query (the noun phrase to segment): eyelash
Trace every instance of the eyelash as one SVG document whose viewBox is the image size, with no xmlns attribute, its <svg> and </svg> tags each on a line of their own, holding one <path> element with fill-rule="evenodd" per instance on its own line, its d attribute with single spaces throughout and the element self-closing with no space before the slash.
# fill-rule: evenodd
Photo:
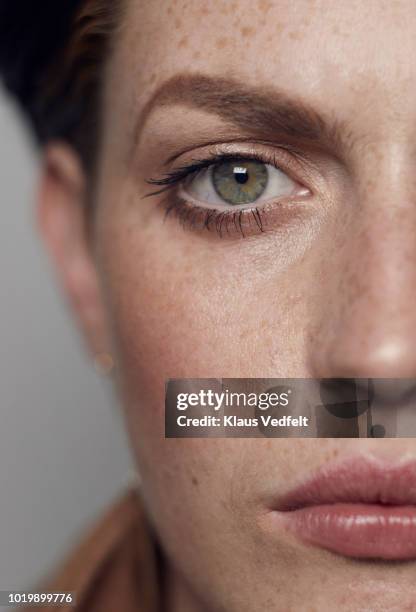
<svg viewBox="0 0 416 612">
<path fill-rule="evenodd" d="M 184 181 L 193 178 L 201 172 L 230 159 L 245 161 L 257 161 L 261 163 L 272 165 L 285 172 L 274 155 L 265 160 L 266 156 L 250 152 L 249 154 L 229 153 L 221 153 L 212 155 L 204 159 L 196 160 L 189 164 L 167 173 L 163 177 L 146 180 L 148 184 L 162 188 L 145 195 L 150 198 L 167 192 L 167 196 L 159 203 L 165 210 L 165 220 L 172 212 L 177 217 L 183 226 L 193 229 L 204 229 L 209 230 L 214 229 L 221 238 L 226 234 L 230 234 L 230 226 L 232 231 L 236 231 L 244 238 L 248 235 L 244 230 L 254 227 L 255 231 L 263 233 L 267 218 L 267 206 L 255 207 L 236 210 L 227 210 L 209 209 L 190 203 L 176 193 L 170 193 Z"/>
</svg>

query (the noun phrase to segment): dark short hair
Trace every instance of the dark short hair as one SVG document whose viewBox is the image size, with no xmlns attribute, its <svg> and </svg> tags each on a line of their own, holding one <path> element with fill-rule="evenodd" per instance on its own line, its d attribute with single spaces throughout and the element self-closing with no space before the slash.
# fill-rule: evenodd
<svg viewBox="0 0 416 612">
<path fill-rule="evenodd" d="M 109 41 L 116 22 L 116 12 L 121 0 L 0 0 L 0 75 L 6 87 L 17 100 L 30 122 L 39 143 L 44 144 L 49 141 L 58 139 L 67 141 L 78 150 L 86 164 L 92 163 L 98 139 L 100 97 L 103 68 L 108 52 Z"/>
</svg>

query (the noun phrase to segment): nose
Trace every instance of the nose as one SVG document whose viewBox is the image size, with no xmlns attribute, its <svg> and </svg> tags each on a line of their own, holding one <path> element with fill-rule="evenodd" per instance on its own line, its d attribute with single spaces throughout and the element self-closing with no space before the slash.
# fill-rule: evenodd
<svg viewBox="0 0 416 612">
<path fill-rule="evenodd" d="M 345 217 L 343 227 L 339 223 L 332 246 L 328 244 L 321 261 L 321 282 L 316 295 L 316 310 L 308 347 L 310 371 L 314 377 L 379 378 L 416 378 L 416 197 L 409 197 L 409 190 L 403 182 L 396 193 L 389 192 L 389 187 L 384 183 L 383 193 L 375 192 L 358 197 L 356 205 Z"/>
</svg>

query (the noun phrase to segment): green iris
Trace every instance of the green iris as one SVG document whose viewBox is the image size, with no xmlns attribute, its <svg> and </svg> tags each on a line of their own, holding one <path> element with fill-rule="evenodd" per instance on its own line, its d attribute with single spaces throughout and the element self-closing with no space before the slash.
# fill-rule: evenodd
<svg viewBox="0 0 416 612">
<path fill-rule="evenodd" d="M 229 160 L 216 165 L 213 169 L 212 178 L 213 184 L 218 195 L 228 203 L 234 205 L 253 203 L 262 195 L 266 188 L 268 181 L 268 171 L 266 165 L 260 162 L 254 161 Z"/>
</svg>

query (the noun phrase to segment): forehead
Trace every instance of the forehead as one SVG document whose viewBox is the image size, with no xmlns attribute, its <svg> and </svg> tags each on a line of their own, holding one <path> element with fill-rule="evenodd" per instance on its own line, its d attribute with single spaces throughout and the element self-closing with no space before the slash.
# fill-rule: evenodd
<svg viewBox="0 0 416 612">
<path fill-rule="evenodd" d="M 197 74 L 232 78 L 249 86 L 276 86 L 279 90 L 318 106 L 321 111 L 334 114 L 341 120 L 357 115 L 357 120 L 388 123 L 386 113 L 401 114 L 415 113 L 413 98 L 416 93 L 416 64 L 413 60 L 416 50 L 416 3 L 412 0 L 349 0 L 256 0 L 154 0 L 147 2 L 128 0 L 116 52 L 113 61 L 113 81 L 123 75 L 123 88 L 115 87 L 109 93 L 119 97 L 124 92 L 136 109 L 140 109 L 163 82 L 178 74 Z"/>
</svg>

